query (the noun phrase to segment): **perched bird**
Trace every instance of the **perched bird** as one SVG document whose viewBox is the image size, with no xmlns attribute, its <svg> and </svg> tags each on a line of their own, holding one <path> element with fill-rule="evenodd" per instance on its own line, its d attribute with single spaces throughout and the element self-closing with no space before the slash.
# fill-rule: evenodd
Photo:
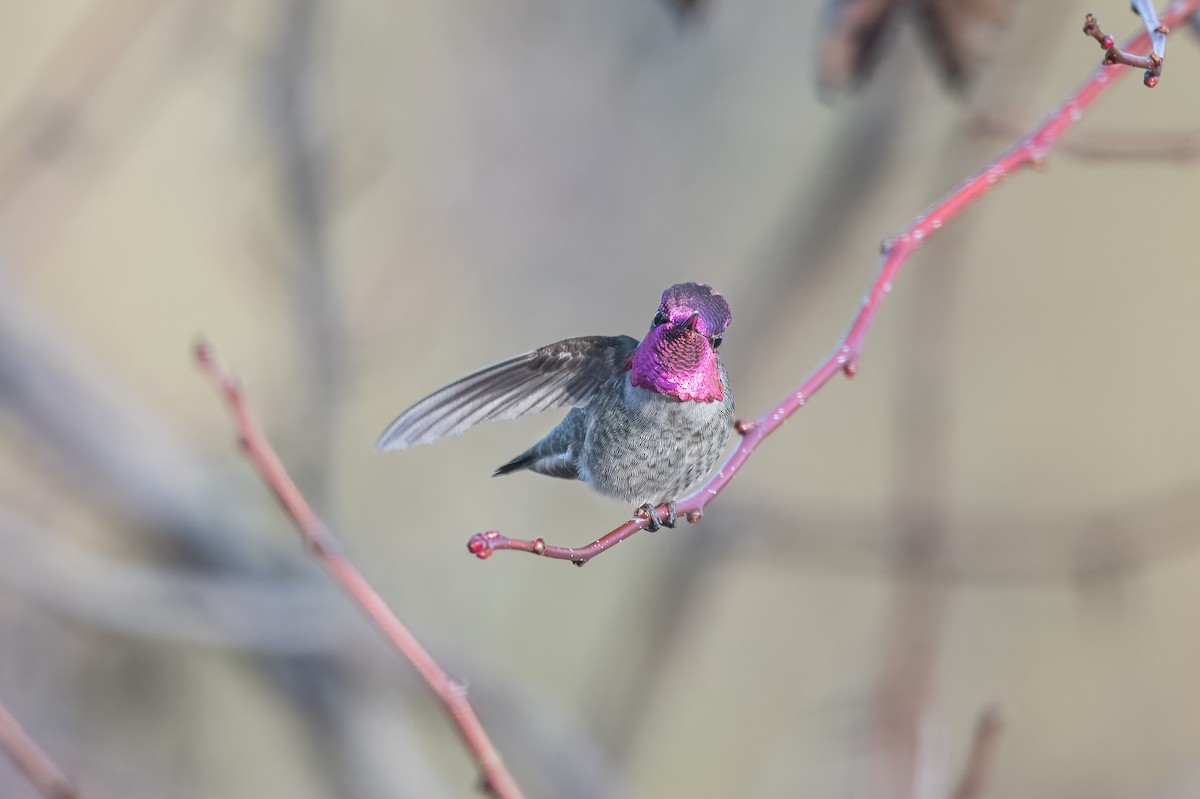
<svg viewBox="0 0 1200 799">
<path fill-rule="evenodd" d="M 487 419 L 509 419 L 565 405 L 574 407 L 541 441 L 495 470 L 494 477 L 525 469 L 553 477 L 581 480 L 600 493 L 630 502 L 647 515 L 650 530 L 676 525 L 676 500 L 696 489 L 716 464 L 733 430 L 734 400 L 718 350 L 732 317 L 729 305 L 721 295 L 702 283 L 683 283 L 667 288 L 642 342 L 628 336 L 589 336 L 567 339 L 485 368 L 432 393 L 398 416 L 377 440 L 377 450 L 402 449 L 458 434 Z M 661 520 L 655 509 L 666 502 L 669 516 Z"/>
</svg>

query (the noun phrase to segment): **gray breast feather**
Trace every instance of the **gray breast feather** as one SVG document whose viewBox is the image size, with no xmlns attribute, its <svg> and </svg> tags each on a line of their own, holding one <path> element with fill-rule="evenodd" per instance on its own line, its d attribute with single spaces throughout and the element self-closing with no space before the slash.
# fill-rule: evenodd
<svg viewBox="0 0 1200 799">
<path fill-rule="evenodd" d="M 723 363 L 720 368 L 724 394 L 724 400 L 712 402 L 680 402 L 629 384 L 628 379 L 623 380 L 623 391 L 596 395 L 580 453 L 580 476 L 598 491 L 640 505 L 648 502 L 658 504 L 685 496 L 700 485 L 721 456 L 732 432 L 735 405 Z"/>
</svg>

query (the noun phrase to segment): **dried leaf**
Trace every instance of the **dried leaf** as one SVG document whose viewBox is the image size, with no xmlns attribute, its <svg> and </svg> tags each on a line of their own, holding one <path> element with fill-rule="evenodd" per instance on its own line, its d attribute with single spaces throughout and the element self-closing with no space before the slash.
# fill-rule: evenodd
<svg viewBox="0 0 1200 799">
<path fill-rule="evenodd" d="M 857 86 L 865 80 L 881 57 L 896 17 L 896 12 L 902 5 L 902 0 L 828 0 L 818 29 L 820 38 L 818 75 L 819 85 L 824 91 L 837 90 Z"/>
<path fill-rule="evenodd" d="M 900 0 L 828 0 L 820 26 L 819 70 L 818 81 L 823 92 L 857 86 L 866 80 L 885 52 L 894 26 L 912 10 L 915 22 L 930 47 L 930 54 L 946 82 L 956 88 L 966 87 L 977 74 L 979 65 L 994 53 L 1002 30 L 1010 20 L 1013 0 L 915 0 L 915 8 Z"/>
</svg>

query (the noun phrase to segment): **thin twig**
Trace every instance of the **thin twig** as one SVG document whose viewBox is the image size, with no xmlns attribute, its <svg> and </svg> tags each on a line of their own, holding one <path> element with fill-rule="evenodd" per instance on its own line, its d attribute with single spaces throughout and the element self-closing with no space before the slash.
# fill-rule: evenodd
<svg viewBox="0 0 1200 799">
<path fill-rule="evenodd" d="M 0 703 L 0 748 L 46 799 L 76 799 L 78 794 L 66 776 L 50 758 L 26 732 L 4 706 Z"/>
<path fill-rule="evenodd" d="M 415 668 L 442 704 L 477 763 L 483 780 L 483 789 L 502 799 L 517 799 L 523 795 L 504 765 L 469 703 L 465 686 L 451 678 L 408 630 L 340 549 L 337 540 L 312 509 L 291 478 L 246 404 L 240 383 L 222 369 L 210 347 L 202 342 L 195 350 L 198 363 L 214 386 L 222 393 L 234 418 L 242 448 L 290 516 L 310 551 L 366 614 L 386 638 Z"/>
<path fill-rule="evenodd" d="M 1142 56 L 1129 52 L 1135 49 L 1142 49 L 1143 45 L 1131 45 L 1124 48 L 1117 48 L 1112 37 L 1103 32 L 1095 16 L 1090 13 L 1086 15 L 1083 33 L 1095 39 L 1106 52 L 1104 61 L 1108 64 L 1118 64 L 1146 70 L 1143 81 L 1147 87 L 1154 88 L 1159 82 L 1165 57 L 1166 40 L 1170 31 L 1168 26 L 1161 22 L 1151 0 L 1133 0 L 1132 8 L 1142 19 L 1150 39 L 1151 51 L 1148 55 Z"/>
<path fill-rule="evenodd" d="M 974 736 L 963 771 L 954 790 L 950 795 L 951 799 L 978 799 L 982 794 L 996 756 L 1003 727 L 1003 720 L 998 708 L 990 707 L 983 711 L 977 723 Z"/>
<path fill-rule="evenodd" d="M 0 257 L 0 417 L 13 420 L 18 442 L 37 455 L 27 466 L 43 474 L 47 482 L 101 510 L 112 523 L 113 532 L 136 541 L 134 547 L 151 561 L 186 569 L 196 576 L 251 582 L 256 576 L 264 589 L 290 579 L 298 586 L 310 577 L 292 541 L 254 540 L 254 525 L 223 477 L 215 477 L 194 450 L 180 441 L 160 413 L 94 363 L 84 346 L 50 321 L 16 279 L 23 266 Z M 307 742 L 316 745 L 323 734 L 350 723 L 353 713 L 345 714 L 348 684 L 339 649 L 272 649 L 271 641 L 282 641 L 288 624 L 259 640 L 267 646 L 256 651 L 252 666 L 274 676 L 268 687 L 280 693 L 292 715 L 287 726 Z M 319 773 L 327 795 L 346 795 L 350 768 L 355 780 L 381 776 L 362 772 L 373 764 L 351 761 L 340 748 L 313 748 L 314 754 L 331 760 Z M 52 585 L 63 583 L 62 569 L 53 569 L 50 581 L 35 588 L 54 605 L 71 604 L 72 590 L 53 591 Z M 91 622 L 105 617 L 121 626 L 121 609 L 112 603 L 118 596 L 106 593 L 104 602 L 87 608 Z M 0 576 L 19 571 L 22 559 L 6 554 Z M 101 574 L 89 571 L 70 586 L 82 590 Z M 150 615 L 169 614 L 169 607 L 142 605 Z M 32 538 L 50 541 L 63 538 L 40 529 Z M 27 570 L 18 573 L 27 586 L 33 575 Z M 227 498 L 223 503 L 211 501 L 217 493 Z"/>
<path fill-rule="evenodd" d="M 1026 167 L 1040 167 L 1057 141 L 1123 73 L 1122 68 L 1107 63 L 1097 67 L 1088 80 L 1037 127 L 1006 152 L 925 211 L 896 236 L 883 242 L 883 258 L 877 275 L 845 336 L 823 362 L 779 404 L 754 421 L 739 421 L 735 428 L 743 436 L 738 446 L 706 486 L 676 504 L 678 512 L 692 523 L 697 522 L 712 499 L 722 492 L 758 446 L 839 372 L 852 377 L 856 372 L 861 347 L 882 304 L 906 261 L 919 247 L 974 202 L 988 193 L 1003 179 Z M 495 531 L 474 534 L 468 541 L 468 551 L 484 560 L 497 550 L 516 550 L 574 562 L 580 566 L 645 528 L 648 520 L 636 517 L 584 547 L 564 547 L 547 544 L 541 537 L 531 540 L 511 539 Z M 1172 25 L 1200 8 L 1200 0 L 1178 0 L 1164 13 L 1160 25 Z M 1149 44 L 1149 33 L 1141 33 L 1126 43 L 1124 50 L 1141 50 Z"/>
</svg>

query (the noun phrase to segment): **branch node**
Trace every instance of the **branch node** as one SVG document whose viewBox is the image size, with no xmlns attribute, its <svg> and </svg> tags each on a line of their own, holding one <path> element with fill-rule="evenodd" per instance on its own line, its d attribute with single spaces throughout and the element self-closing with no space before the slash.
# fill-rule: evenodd
<svg viewBox="0 0 1200 799">
<path fill-rule="evenodd" d="M 744 436 L 756 427 L 756 422 L 752 420 L 742 419 L 734 421 L 734 428 L 737 433 Z"/>
<path fill-rule="evenodd" d="M 536 555 L 542 555 L 545 553 L 546 545 L 543 538 L 539 537 L 533 543 L 532 553 Z"/>
<path fill-rule="evenodd" d="M 339 548 L 332 534 L 322 527 L 314 531 L 312 535 L 306 537 L 310 551 L 318 558 L 324 558 L 339 554 Z"/>
<path fill-rule="evenodd" d="M 699 510 L 695 510 L 686 514 L 686 518 L 690 525 L 694 525 L 700 521 L 703 516 L 703 512 Z"/>
</svg>

